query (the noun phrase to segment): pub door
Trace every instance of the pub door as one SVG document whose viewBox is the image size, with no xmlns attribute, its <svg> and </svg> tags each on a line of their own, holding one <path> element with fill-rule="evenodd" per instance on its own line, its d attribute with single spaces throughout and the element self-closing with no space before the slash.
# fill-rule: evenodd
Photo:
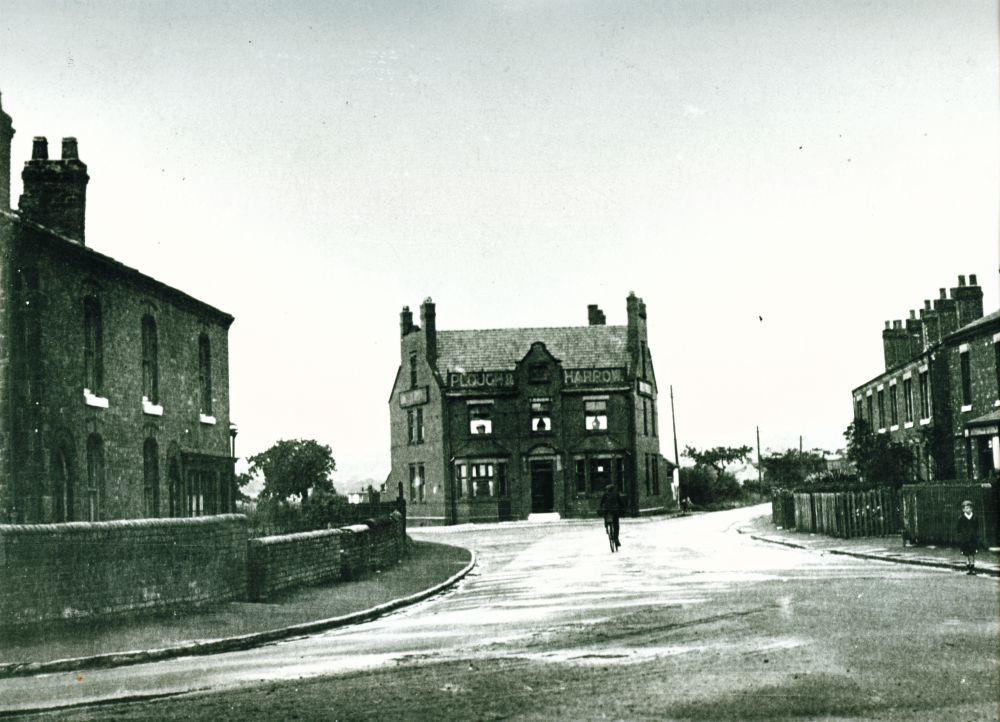
<svg viewBox="0 0 1000 722">
<path fill-rule="evenodd" d="M 530 465 L 532 492 L 532 500 L 531 513 L 548 513 L 554 511 L 554 463 L 550 460 L 531 460 Z"/>
</svg>

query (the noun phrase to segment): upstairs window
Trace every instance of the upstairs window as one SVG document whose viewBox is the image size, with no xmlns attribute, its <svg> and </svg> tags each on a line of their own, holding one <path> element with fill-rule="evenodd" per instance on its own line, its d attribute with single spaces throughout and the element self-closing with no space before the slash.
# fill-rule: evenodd
<svg viewBox="0 0 1000 722">
<path fill-rule="evenodd" d="M 874 426 L 873 396 L 869 395 L 867 397 L 867 417 L 869 426 Z"/>
<path fill-rule="evenodd" d="M 411 354 L 409 358 L 410 389 L 416 388 L 418 383 L 417 374 L 417 358 L 416 354 Z"/>
<path fill-rule="evenodd" d="M 541 384 L 548 383 L 550 379 L 549 374 L 549 368 L 547 364 L 543 363 L 534 363 L 529 366 L 528 373 L 528 381 L 532 384 Z"/>
<path fill-rule="evenodd" d="M 492 433 L 492 404 L 477 403 L 468 406 L 469 419 L 469 429 L 471 435 L 488 435 Z"/>
<path fill-rule="evenodd" d="M 886 426 L 885 420 L 886 420 L 885 408 L 884 389 L 877 390 L 878 416 L 878 427 L 883 430 Z"/>
<path fill-rule="evenodd" d="M 930 417 L 929 377 L 927 370 L 919 373 L 920 412 L 922 420 Z"/>
<path fill-rule="evenodd" d="M 960 352 L 960 370 L 961 374 L 962 406 L 971 406 L 972 402 L 971 377 L 970 360 L 970 355 L 968 351 Z"/>
<path fill-rule="evenodd" d="M 408 444 L 414 444 L 424 443 L 424 430 L 423 409 L 419 408 L 415 410 L 412 409 L 407 411 L 408 429 Z"/>
<path fill-rule="evenodd" d="M 858 399 L 855 404 L 855 419 L 859 420 L 863 418 L 863 409 L 862 400 Z"/>
<path fill-rule="evenodd" d="M 912 379 L 908 378 L 903 381 L 903 388 L 905 416 L 905 420 L 908 424 L 913 422 L 913 398 Z"/>
<path fill-rule="evenodd" d="M 207 334 L 203 333 L 199 335 L 198 345 L 199 363 L 199 380 L 201 412 L 207 415 L 212 415 L 212 381 L 211 352 L 210 341 Z"/>
<path fill-rule="evenodd" d="M 549 432 L 552 430 L 551 407 L 551 401 L 548 399 L 537 399 L 531 401 L 531 431 L 537 433 Z"/>
<path fill-rule="evenodd" d="M 158 342 L 156 322 L 151 315 L 146 315 L 142 318 L 141 327 L 142 384 L 143 396 L 152 404 L 159 404 L 158 389 Z"/>
<path fill-rule="evenodd" d="M 648 435 L 648 401 L 644 398 L 642 399 L 643 417 L 643 435 Z"/>
<path fill-rule="evenodd" d="M 657 417 L 656 404 L 655 400 L 651 400 L 650 404 L 651 408 L 651 414 L 650 412 L 651 422 L 652 437 L 657 437 L 658 434 L 657 429 Z"/>
<path fill-rule="evenodd" d="M 103 328 L 101 307 L 98 298 L 89 295 L 83 302 L 84 320 L 84 341 L 85 387 L 94 395 L 101 396 L 103 391 Z"/>
<path fill-rule="evenodd" d="M 1000 340 L 994 341 L 995 366 L 995 370 L 997 386 L 997 398 L 1000 398 Z"/>
<path fill-rule="evenodd" d="M 641 371 L 641 377 L 646 380 L 647 376 L 647 344 L 643 340 L 640 344 L 640 351 L 641 357 L 640 361 Z"/>
<path fill-rule="evenodd" d="M 898 412 L 897 389 L 897 385 L 892 385 L 890 388 L 890 421 L 892 426 L 898 426 Z"/>
<path fill-rule="evenodd" d="M 608 421 L 607 414 L 607 400 L 585 400 L 585 429 L 589 431 L 602 431 L 607 430 Z"/>
</svg>

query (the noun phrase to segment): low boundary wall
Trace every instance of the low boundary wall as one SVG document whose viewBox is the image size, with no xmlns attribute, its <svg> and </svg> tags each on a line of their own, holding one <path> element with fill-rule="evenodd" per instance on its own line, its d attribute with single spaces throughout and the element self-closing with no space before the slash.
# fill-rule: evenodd
<svg viewBox="0 0 1000 722">
<path fill-rule="evenodd" d="M 112 616 L 127 612 L 188 604 L 201 604 L 247 597 L 247 519 L 241 515 L 219 515 L 199 518 L 153 519 L 26 525 L 0 525 L 0 627 L 43 621 Z"/>
</svg>

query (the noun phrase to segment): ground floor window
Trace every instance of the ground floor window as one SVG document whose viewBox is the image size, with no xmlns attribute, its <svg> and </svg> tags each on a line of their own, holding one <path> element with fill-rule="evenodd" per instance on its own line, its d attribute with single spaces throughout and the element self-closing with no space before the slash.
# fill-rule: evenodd
<svg viewBox="0 0 1000 722">
<path fill-rule="evenodd" d="M 504 497 L 509 495 L 507 468 L 507 463 L 494 460 L 472 460 L 455 463 L 455 474 L 456 496 L 460 498 L 466 496 L 473 498 Z"/>
<path fill-rule="evenodd" d="M 425 473 L 423 464 L 409 464 L 409 471 L 410 500 L 416 502 L 423 502 L 425 499 Z"/>
<path fill-rule="evenodd" d="M 574 458 L 575 474 L 575 486 L 577 494 L 597 494 L 602 492 L 608 484 L 614 484 L 620 492 L 625 492 L 625 473 L 624 458 L 620 456 L 608 455 L 601 455 L 597 456 L 583 456 Z"/>
</svg>

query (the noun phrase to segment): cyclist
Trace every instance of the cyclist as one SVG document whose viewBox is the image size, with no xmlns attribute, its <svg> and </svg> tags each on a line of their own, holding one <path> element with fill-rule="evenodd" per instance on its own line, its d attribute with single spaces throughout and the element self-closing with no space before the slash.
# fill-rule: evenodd
<svg viewBox="0 0 1000 722">
<path fill-rule="evenodd" d="M 620 520 L 620 516 L 624 509 L 624 500 L 616 488 L 613 484 L 608 484 L 600 500 L 597 511 L 598 515 L 603 516 L 606 527 L 610 526 L 613 533 L 613 538 L 616 546 L 620 547 L 621 545 L 619 538 Z"/>
</svg>

